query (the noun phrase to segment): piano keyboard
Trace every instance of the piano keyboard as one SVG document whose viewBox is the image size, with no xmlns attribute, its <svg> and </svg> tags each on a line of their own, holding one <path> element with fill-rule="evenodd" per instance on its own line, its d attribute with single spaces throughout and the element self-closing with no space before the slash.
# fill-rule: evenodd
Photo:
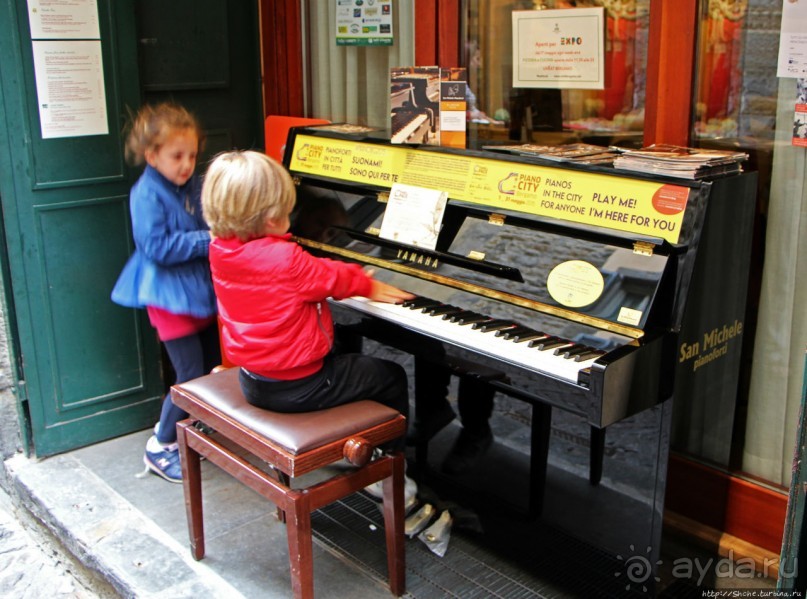
<svg viewBox="0 0 807 599">
<path fill-rule="evenodd" d="M 410 139 L 415 133 L 419 131 L 422 126 L 427 123 L 429 117 L 425 114 L 418 114 L 402 126 L 398 124 L 398 130 L 395 129 L 397 123 L 393 123 L 393 133 L 391 139 L 391 143 L 404 143 L 411 140 Z M 414 141 L 420 142 L 420 138 Z"/>
<path fill-rule="evenodd" d="M 588 369 L 603 351 L 521 326 L 513 322 L 496 319 L 423 297 L 419 297 L 399 304 L 382 303 L 354 296 L 337 302 L 362 312 L 404 325 L 424 333 L 521 366 L 577 384 L 580 380 L 581 371 Z"/>
</svg>

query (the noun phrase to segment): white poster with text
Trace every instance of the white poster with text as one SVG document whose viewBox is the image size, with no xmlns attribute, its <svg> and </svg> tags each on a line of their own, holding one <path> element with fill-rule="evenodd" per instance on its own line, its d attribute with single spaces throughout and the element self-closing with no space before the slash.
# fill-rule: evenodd
<svg viewBox="0 0 807 599">
<path fill-rule="evenodd" d="M 33 56 L 42 139 L 95 135 L 109 134 L 104 84 L 101 41 L 32 41 Z"/>
<path fill-rule="evenodd" d="M 513 87 L 596 89 L 605 89 L 605 24 L 603 8 L 580 8 L 551 10 L 517 11 L 512 12 L 513 38 Z"/>
</svg>

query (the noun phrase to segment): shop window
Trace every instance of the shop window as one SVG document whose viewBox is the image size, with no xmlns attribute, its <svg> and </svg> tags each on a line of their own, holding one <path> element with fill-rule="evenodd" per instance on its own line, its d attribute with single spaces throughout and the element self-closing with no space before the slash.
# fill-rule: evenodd
<svg viewBox="0 0 807 599">
<path fill-rule="evenodd" d="M 389 83 L 391 67 L 414 66 L 414 3 L 410 0 L 392 2 L 393 30 L 393 44 L 388 46 L 337 45 L 335 39 L 337 28 L 337 12 L 344 9 L 365 11 L 367 7 L 343 6 L 334 1 L 309 0 L 304 3 L 309 26 L 310 82 L 307 92 L 311 116 L 332 121 L 387 129 L 390 118 L 390 90 Z"/>
<path fill-rule="evenodd" d="M 750 155 L 744 168 L 758 172 L 759 180 L 752 267 L 744 343 L 743 373 L 736 405 L 710 411 L 712 419 L 733 417 L 735 425 L 716 443 L 731 452 L 728 464 L 720 464 L 782 486 L 789 486 L 803 381 L 807 294 L 804 238 L 807 233 L 807 149 L 796 144 L 796 103 L 805 101 L 804 80 L 777 77 L 777 70 L 783 0 L 702 0 L 697 63 L 696 111 L 692 131 L 693 146 L 742 149 Z M 717 429 L 708 417 L 692 417 L 697 420 L 680 427 L 674 443 L 682 450 L 708 462 L 716 459 L 693 449 L 701 446 L 702 437 Z"/>
<path fill-rule="evenodd" d="M 554 144 L 581 141 L 604 145 L 615 144 L 631 147 L 641 147 L 643 137 L 649 0 L 466 0 L 466 61 L 469 71 L 469 84 L 476 100 L 470 114 L 469 130 L 472 143 L 486 143 L 491 140 Z M 545 89 L 513 87 L 512 12 L 518 10 L 535 10 L 586 7 L 605 7 L 606 29 L 606 89 Z"/>
</svg>

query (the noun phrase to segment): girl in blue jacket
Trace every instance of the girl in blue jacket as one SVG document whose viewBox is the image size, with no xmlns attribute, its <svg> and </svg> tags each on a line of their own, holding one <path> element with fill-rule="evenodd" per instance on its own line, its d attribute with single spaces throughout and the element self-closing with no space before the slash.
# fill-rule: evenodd
<svg viewBox="0 0 807 599">
<path fill-rule="evenodd" d="M 151 323 L 165 347 L 179 383 L 201 376 L 220 363 L 220 355 L 216 317 L 216 302 L 210 276 L 208 260 L 209 231 L 203 219 L 200 201 L 201 184 L 194 173 L 203 133 L 196 119 L 185 109 L 175 104 L 144 105 L 132 121 L 126 144 L 126 160 L 136 165 L 146 162 L 145 171 L 131 189 L 130 205 L 135 251 L 126 264 L 112 292 L 112 301 L 127 307 L 146 308 Z M 170 394 L 164 399 L 160 420 L 147 444 L 144 459 L 147 469 L 171 482 L 182 483 L 182 477 L 176 438 L 176 423 L 189 415 L 172 404 Z"/>
</svg>

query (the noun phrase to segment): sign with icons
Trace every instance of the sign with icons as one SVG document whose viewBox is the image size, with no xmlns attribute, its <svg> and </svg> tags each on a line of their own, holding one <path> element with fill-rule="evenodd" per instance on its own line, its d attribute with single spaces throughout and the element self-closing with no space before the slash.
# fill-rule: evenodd
<svg viewBox="0 0 807 599">
<path fill-rule="evenodd" d="M 341 46 L 388 46 L 393 44 L 392 15 L 392 0 L 334 0 L 336 11 L 336 45 Z"/>
</svg>

